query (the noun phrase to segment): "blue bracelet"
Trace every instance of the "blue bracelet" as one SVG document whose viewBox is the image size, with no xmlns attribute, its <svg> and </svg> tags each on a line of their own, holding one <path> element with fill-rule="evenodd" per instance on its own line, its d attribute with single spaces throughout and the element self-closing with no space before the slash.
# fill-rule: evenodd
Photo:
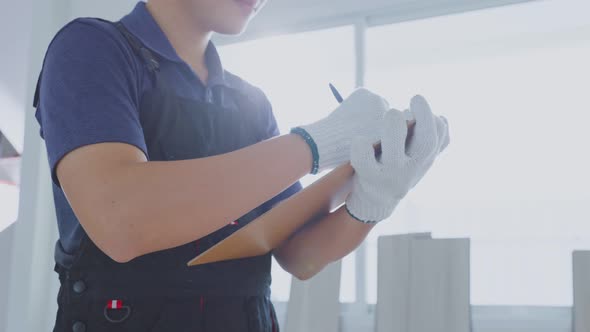
<svg viewBox="0 0 590 332">
<path fill-rule="evenodd" d="M 311 150 L 313 159 L 312 166 L 311 174 L 317 174 L 319 167 L 319 154 L 317 146 L 315 142 L 309 133 L 303 129 L 299 127 L 294 127 L 296 128 L 291 129 L 291 133 L 299 135 L 306 141 L 309 146 Z"/>
</svg>

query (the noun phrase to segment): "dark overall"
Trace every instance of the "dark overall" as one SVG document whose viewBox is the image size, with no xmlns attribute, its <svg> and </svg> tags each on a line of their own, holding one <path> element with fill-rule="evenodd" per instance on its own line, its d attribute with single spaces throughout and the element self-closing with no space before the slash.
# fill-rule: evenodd
<svg viewBox="0 0 590 332">
<path fill-rule="evenodd" d="M 197 241 L 171 249 L 144 255 L 124 264 L 115 262 L 106 255 L 85 235 L 78 251 L 73 258 L 73 265 L 67 269 L 56 263 L 55 271 L 59 273 L 60 285 L 55 332 L 135 331 L 198 332 L 275 332 L 279 330 L 273 306 L 270 301 L 271 255 L 215 263 L 187 268 L 188 261 L 265 212 L 267 207 L 263 204 L 231 224 Z M 213 87 L 210 98 L 218 103 L 201 102 L 176 96 L 174 92 L 167 89 L 168 84 L 158 71 L 158 59 L 119 23 L 114 23 L 138 55 L 144 60 L 155 80 L 154 89 L 141 97 L 140 120 L 144 133 L 150 161 L 167 161 L 200 158 L 230 152 L 267 139 L 264 128 L 259 128 L 263 114 L 247 96 L 226 86 Z M 220 107 L 222 98 L 231 98 L 237 107 Z M 220 202 L 219 208 L 223 208 L 223 204 L 232 202 Z M 195 223 L 208 221 L 195 219 Z"/>
</svg>

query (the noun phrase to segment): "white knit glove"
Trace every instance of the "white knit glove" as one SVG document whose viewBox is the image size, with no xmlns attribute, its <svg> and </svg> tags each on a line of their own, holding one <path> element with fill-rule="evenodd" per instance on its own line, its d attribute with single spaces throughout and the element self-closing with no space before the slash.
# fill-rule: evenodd
<svg viewBox="0 0 590 332">
<path fill-rule="evenodd" d="M 327 169 L 334 168 L 345 163 L 350 160 L 350 146 L 353 137 L 361 135 L 375 143 L 379 140 L 378 129 L 385 113 L 389 107 L 386 100 L 364 88 L 360 88 L 356 90 L 325 118 L 310 124 L 293 128 L 291 132 L 301 135 L 308 143 L 314 155 L 314 163 L 311 174 L 315 174 Z"/>
<path fill-rule="evenodd" d="M 411 101 L 410 110 L 403 113 L 392 109 L 386 113 L 381 129 L 381 145 L 382 155 L 376 158 L 373 146 L 374 139 L 361 136 L 354 138 L 351 149 L 351 164 L 355 170 L 352 189 L 346 201 L 346 208 L 351 216 L 364 223 L 376 223 L 390 216 L 400 201 L 420 180 L 426 173 L 438 155 L 449 143 L 448 125 L 445 118 L 433 115 L 428 104 L 422 96 L 416 96 Z M 410 112 L 414 117 L 416 121 L 412 137 L 407 138 L 407 117 L 406 112 Z"/>
</svg>

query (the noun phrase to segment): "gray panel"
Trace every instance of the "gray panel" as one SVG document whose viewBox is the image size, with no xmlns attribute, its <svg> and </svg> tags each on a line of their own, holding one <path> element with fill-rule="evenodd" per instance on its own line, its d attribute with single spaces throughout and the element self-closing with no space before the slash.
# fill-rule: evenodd
<svg viewBox="0 0 590 332">
<path fill-rule="evenodd" d="M 339 328 L 339 321 L 340 305 L 339 300 L 341 268 L 341 260 L 327 266 L 318 274 L 309 280 L 305 281 L 301 281 L 295 278 L 292 279 L 290 297 L 288 305 L 284 331 L 289 332 L 338 332 Z"/>
<path fill-rule="evenodd" d="M 469 273 L 469 239 L 439 239 L 435 240 L 415 240 L 411 242 L 410 278 L 408 332 L 429 332 L 433 331 L 448 332 L 469 332 L 471 328 L 470 318 Z"/>
<path fill-rule="evenodd" d="M 472 306 L 472 312 L 473 332 L 572 332 L 571 307 L 528 306 Z"/>
<path fill-rule="evenodd" d="M 574 323 L 574 332 L 590 332 L 590 251 L 575 251 L 573 254 L 573 277 L 574 299 L 573 317 Z"/>
<path fill-rule="evenodd" d="M 14 231 L 14 223 L 2 231 L 0 231 L 0 264 L 3 268 L 11 266 L 12 258 L 12 253 L 11 249 L 13 245 Z M 10 281 L 11 273 L 2 272 L 0 275 L 0 331 L 4 331 L 7 318 L 6 316 L 9 304 L 7 300 L 9 293 Z"/>
<path fill-rule="evenodd" d="M 428 234 L 410 234 L 408 235 L 380 237 L 378 247 L 379 252 L 378 265 L 378 292 L 375 316 L 375 328 L 377 332 L 428 332 L 433 331 L 466 332 L 471 330 L 469 279 L 469 239 L 430 239 Z"/>
<path fill-rule="evenodd" d="M 0 131 L 0 158 L 4 158 L 15 157 L 19 155 L 19 154 L 11 143 L 5 135 Z"/>
<path fill-rule="evenodd" d="M 375 316 L 375 327 L 377 332 L 408 332 L 408 307 L 410 283 L 410 263 L 411 251 L 410 244 L 413 238 L 430 239 L 430 233 L 421 233 L 415 234 L 384 236 L 379 237 L 378 242 L 377 302 Z"/>
</svg>

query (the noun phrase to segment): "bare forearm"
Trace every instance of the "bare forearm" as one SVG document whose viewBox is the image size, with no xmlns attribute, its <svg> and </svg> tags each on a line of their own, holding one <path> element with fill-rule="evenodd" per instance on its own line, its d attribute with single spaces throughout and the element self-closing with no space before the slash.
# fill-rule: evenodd
<svg viewBox="0 0 590 332">
<path fill-rule="evenodd" d="M 82 222 L 85 217 L 94 218 L 93 222 L 84 224 L 86 230 L 100 247 L 121 246 L 112 250 L 123 253 L 123 261 L 145 254 L 181 245 L 202 237 L 224 226 L 240 217 L 284 190 L 310 171 L 311 155 L 306 143 L 297 135 L 285 135 L 253 145 L 231 153 L 205 158 L 179 161 L 126 163 L 100 177 L 91 189 L 80 189 L 87 192 L 72 193 L 71 197 L 80 197 L 93 194 L 98 200 L 91 200 L 99 207 L 78 209 L 91 215 L 79 216 Z M 96 211 L 101 211 L 98 218 Z"/>
<path fill-rule="evenodd" d="M 318 273 L 327 265 L 342 258 L 358 247 L 373 227 L 373 225 L 364 224 L 352 218 L 347 212 L 344 205 L 332 213 L 310 225 L 307 225 L 295 235 L 274 251 L 274 256 L 283 268 L 301 280 L 308 279 Z"/>
</svg>

